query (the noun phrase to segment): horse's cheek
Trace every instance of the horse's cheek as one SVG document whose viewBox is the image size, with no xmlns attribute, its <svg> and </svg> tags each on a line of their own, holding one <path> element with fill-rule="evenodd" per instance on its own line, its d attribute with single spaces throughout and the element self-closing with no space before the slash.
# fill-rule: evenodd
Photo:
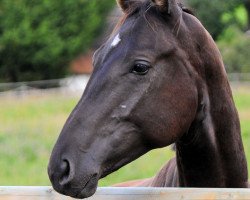
<svg viewBox="0 0 250 200">
<path fill-rule="evenodd" d="M 146 123 L 143 123 L 144 131 L 145 135 L 153 146 L 157 144 L 157 147 L 162 147 L 167 146 L 173 143 L 177 140 L 181 138 L 185 132 L 187 132 L 195 117 L 197 104 L 197 101 L 195 97 L 195 91 L 189 91 L 188 99 L 187 97 L 184 101 L 184 97 L 182 101 L 176 101 L 172 98 L 168 98 L 167 100 L 163 99 L 157 103 L 148 104 L 147 113 L 143 113 L 140 118 Z"/>
</svg>

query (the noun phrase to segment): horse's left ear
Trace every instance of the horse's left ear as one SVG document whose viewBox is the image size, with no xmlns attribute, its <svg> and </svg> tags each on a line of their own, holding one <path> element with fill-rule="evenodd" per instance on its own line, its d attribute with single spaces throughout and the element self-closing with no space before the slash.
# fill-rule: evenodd
<svg viewBox="0 0 250 200">
<path fill-rule="evenodd" d="M 177 6 L 177 4 L 175 0 L 152 0 L 152 1 L 161 11 L 166 12 L 169 14 L 171 14 L 171 11 L 174 6 Z"/>
<path fill-rule="evenodd" d="M 127 12 L 128 9 L 129 11 L 129 9 L 133 4 L 138 3 L 138 0 L 116 0 L 118 5 L 123 11 L 123 12 Z"/>
</svg>

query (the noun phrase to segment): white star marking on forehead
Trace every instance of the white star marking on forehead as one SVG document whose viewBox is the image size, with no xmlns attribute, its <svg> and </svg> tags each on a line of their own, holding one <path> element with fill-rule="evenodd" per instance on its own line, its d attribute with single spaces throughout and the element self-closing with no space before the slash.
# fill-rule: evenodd
<svg viewBox="0 0 250 200">
<path fill-rule="evenodd" d="M 112 43 L 111 42 L 111 47 L 115 47 L 116 46 L 121 42 L 120 35 L 121 34 L 117 34 L 114 39 Z"/>
</svg>

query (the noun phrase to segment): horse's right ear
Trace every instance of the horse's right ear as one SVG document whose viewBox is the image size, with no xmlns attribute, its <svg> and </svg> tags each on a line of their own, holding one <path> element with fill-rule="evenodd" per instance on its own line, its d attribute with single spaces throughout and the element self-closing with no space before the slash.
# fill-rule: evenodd
<svg viewBox="0 0 250 200">
<path fill-rule="evenodd" d="M 118 5 L 119 5 L 119 7 L 124 11 L 122 12 L 126 12 L 128 9 L 129 11 L 129 9 L 133 4 L 137 2 L 136 0 L 116 0 Z"/>
</svg>

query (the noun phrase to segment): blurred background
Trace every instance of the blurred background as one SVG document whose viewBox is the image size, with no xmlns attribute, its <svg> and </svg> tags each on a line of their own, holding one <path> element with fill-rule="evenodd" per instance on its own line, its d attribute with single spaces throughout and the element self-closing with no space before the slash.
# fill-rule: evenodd
<svg viewBox="0 0 250 200">
<path fill-rule="evenodd" d="M 80 98 L 92 70 L 92 53 L 108 36 L 119 18 L 121 13 L 114 0 L 12 0 L 0 0 L 0 185 L 50 185 L 47 175 L 47 165 L 51 150 L 66 119 Z M 182 3 L 191 8 L 213 37 L 221 50 L 233 91 L 235 100 L 240 116 L 242 128 L 242 134 L 250 170 L 250 24 L 250 0 L 183 0 Z M 149 177 L 153 176 L 167 160 L 174 156 L 174 152 L 167 148 L 153 151 L 99 182 L 101 187 L 128 180 Z"/>
</svg>

